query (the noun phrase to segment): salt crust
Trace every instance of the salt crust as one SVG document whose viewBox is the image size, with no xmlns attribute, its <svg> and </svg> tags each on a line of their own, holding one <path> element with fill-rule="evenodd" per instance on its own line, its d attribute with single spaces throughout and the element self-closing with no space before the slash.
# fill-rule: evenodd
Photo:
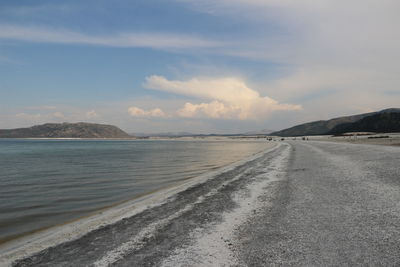
<svg viewBox="0 0 400 267">
<path fill-rule="evenodd" d="M 267 190 L 268 185 L 276 181 L 282 180 L 285 176 L 285 171 L 290 153 L 290 147 L 286 143 L 284 150 L 277 156 L 266 166 L 256 166 L 252 167 L 265 172 L 253 178 L 253 182 L 248 185 L 244 192 L 237 192 L 234 197 L 235 202 L 239 205 L 236 209 L 224 213 L 222 222 L 205 229 L 200 227 L 192 232 L 192 239 L 196 241 L 191 245 L 187 247 L 178 249 L 168 258 L 162 263 L 162 267 L 190 266 L 237 266 L 238 264 L 234 251 L 236 242 L 235 237 L 235 232 L 239 226 L 243 224 L 261 208 L 271 204 L 261 201 L 260 198 L 263 194 L 271 193 Z"/>
</svg>

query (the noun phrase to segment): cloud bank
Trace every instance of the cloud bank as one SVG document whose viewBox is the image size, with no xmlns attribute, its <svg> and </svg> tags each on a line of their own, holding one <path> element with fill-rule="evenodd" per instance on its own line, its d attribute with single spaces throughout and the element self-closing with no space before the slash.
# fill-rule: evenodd
<svg viewBox="0 0 400 267">
<path fill-rule="evenodd" d="M 135 117 L 165 117 L 166 115 L 160 108 L 156 108 L 151 110 L 146 110 L 136 107 L 130 107 L 128 110 L 130 116 Z"/>
<path fill-rule="evenodd" d="M 183 3 L 189 4 L 196 10 L 235 21 L 243 21 L 260 30 L 242 39 L 239 32 L 236 39 L 244 40 L 235 47 L 228 47 L 224 50 L 229 55 L 276 63 L 284 67 L 279 77 L 261 82 L 259 91 L 286 102 L 294 101 L 302 104 L 310 115 L 316 114 L 312 119 L 321 118 L 321 113 L 330 110 L 326 117 L 361 112 L 371 109 L 376 110 L 398 105 L 399 100 L 398 96 L 388 95 L 387 92 L 400 92 L 400 82 L 398 72 L 400 65 L 400 32 L 398 28 L 400 21 L 398 14 L 400 2 L 391 0 L 351 0 L 347 1 L 325 0 L 316 1 L 308 0 L 208 0 L 201 1 L 187 0 L 176 0 Z M 333 92 L 329 101 L 319 97 L 327 92 Z M 280 30 L 274 31 L 262 31 L 271 25 Z M 338 100 L 342 107 L 338 108 Z"/>
<path fill-rule="evenodd" d="M 193 78 L 187 81 L 169 80 L 162 76 L 154 76 L 147 77 L 144 86 L 150 89 L 158 90 L 199 99 L 211 101 L 204 103 L 195 103 L 187 102 L 182 108 L 177 111 L 177 115 L 190 118 L 197 117 L 205 117 L 217 119 L 234 119 L 245 120 L 250 119 L 254 120 L 261 119 L 275 111 L 290 111 L 303 109 L 300 105 L 282 104 L 275 100 L 269 97 L 263 97 L 256 91 L 250 88 L 245 82 L 240 79 L 235 77 L 213 78 Z"/>
</svg>

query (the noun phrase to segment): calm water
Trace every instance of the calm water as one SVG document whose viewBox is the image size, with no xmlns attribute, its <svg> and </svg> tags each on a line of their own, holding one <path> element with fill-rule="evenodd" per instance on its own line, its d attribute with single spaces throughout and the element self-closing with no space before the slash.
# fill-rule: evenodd
<svg viewBox="0 0 400 267">
<path fill-rule="evenodd" d="M 258 141 L 108 141 L 58 140 L 28 140 L 0 139 L 0 244 L 15 237 L 58 224 L 92 213 L 100 209 L 141 195 L 198 175 L 248 156 L 263 149 L 263 143 Z"/>
</svg>

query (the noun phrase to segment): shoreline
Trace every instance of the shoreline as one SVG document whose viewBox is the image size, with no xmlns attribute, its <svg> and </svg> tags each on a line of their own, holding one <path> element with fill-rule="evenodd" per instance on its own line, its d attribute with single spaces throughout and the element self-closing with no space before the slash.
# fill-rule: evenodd
<svg viewBox="0 0 400 267">
<path fill-rule="evenodd" d="M 389 146 L 400 146 L 400 133 L 382 133 L 378 134 L 367 135 L 345 136 L 308 136 L 310 141 L 324 141 L 341 143 L 358 144 L 378 145 Z M 287 139 L 292 139 L 291 137 Z"/>
<path fill-rule="evenodd" d="M 169 200 L 175 195 L 188 189 L 196 185 L 204 183 L 217 175 L 233 169 L 236 167 L 258 158 L 278 147 L 277 143 L 269 143 L 269 147 L 262 150 L 240 160 L 218 168 L 218 169 L 207 172 L 199 176 L 181 182 L 177 184 L 162 188 L 136 198 L 127 200 L 122 203 L 100 210 L 94 214 L 60 225 L 56 226 L 22 237 L 10 241 L 0 245 L 0 265 L 8 265 L 18 259 L 24 258 L 39 252 L 44 249 L 77 239 L 92 231 L 133 216 L 150 208 L 161 205 Z"/>
<path fill-rule="evenodd" d="M 69 141 L 257 141 L 264 142 L 269 136 L 264 136 L 260 137 L 256 136 L 205 136 L 207 137 L 199 136 L 183 136 L 181 137 L 151 137 L 145 138 L 141 137 L 123 138 L 62 138 L 40 137 L 18 138 L 6 138 L 0 137 L 0 141 L 3 140 L 41 140 L 52 141 L 50 140 L 59 141 L 64 141 L 62 140 Z"/>
</svg>

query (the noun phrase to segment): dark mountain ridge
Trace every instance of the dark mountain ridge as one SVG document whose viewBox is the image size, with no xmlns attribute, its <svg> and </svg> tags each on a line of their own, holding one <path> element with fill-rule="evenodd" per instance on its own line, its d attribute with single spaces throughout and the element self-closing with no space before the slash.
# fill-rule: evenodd
<svg viewBox="0 0 400 267">
<path fill-rule="evenodd" d="M 386 112 L 384 113 L 380 113 L 366 117 L 360 120 L 353 123 L 344 123 L 336 126 L 327 134 L 337 135 L 350 132 L 377 132 L 381 133 L 400 132 L 400 112 Z"/>
<path fill-rule="evenodd" d="M 345 123 L 351 123 L 356 122 L 366 117 L 381 113 L 400 113 L 400 108 L 392 108 L 374 112 L 361 114 L 349 116 L 345 116 L 332 119 L 328 120 L 323 120 L 306 123 L 275 132 L 270 134 L 273 135 L 285 137 L 294 136 L 300 136 L 323 135 L 329 133 L 332 129 L 338 125 Z"/>
<path fill-rule="evenodd" d="M 131 136 L 117 127 L 112 125 L 99 124 L 79 122 L 80 123 L 47 123 L 42 125 L 38 125 L 27 128 L 23 128 L 0 130 L 0 138 L 133 138 Z"/>
</svg>

